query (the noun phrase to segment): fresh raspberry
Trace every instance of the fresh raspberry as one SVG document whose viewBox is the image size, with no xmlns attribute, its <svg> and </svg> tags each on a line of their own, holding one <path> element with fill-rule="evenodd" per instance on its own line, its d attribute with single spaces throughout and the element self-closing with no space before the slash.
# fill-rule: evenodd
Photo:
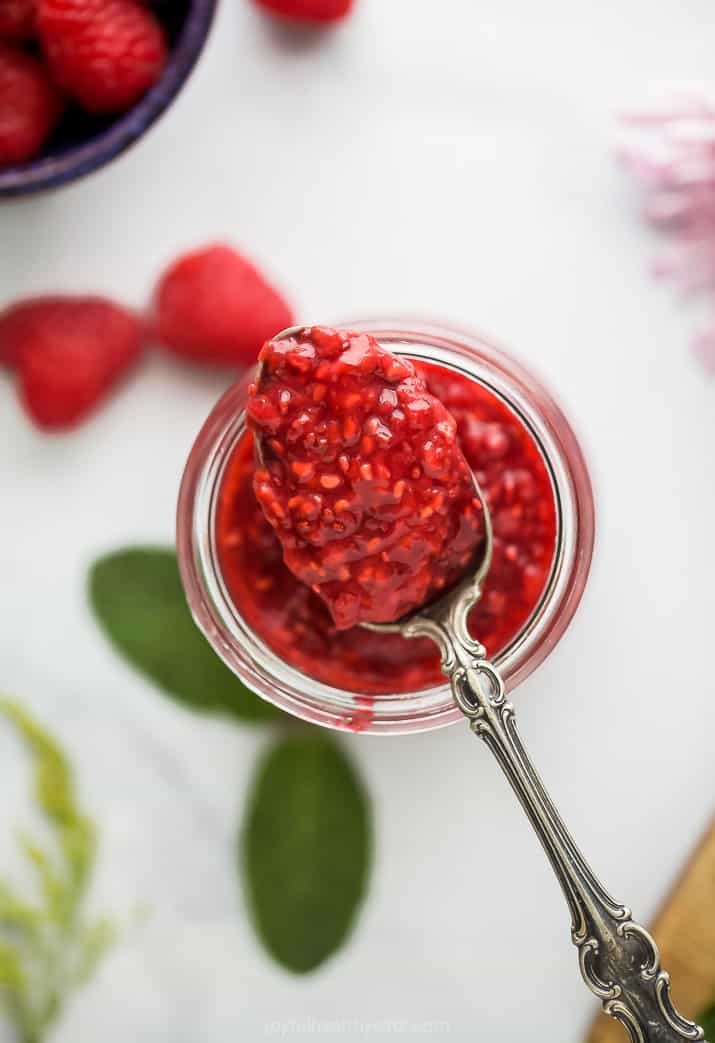
<svg viewBox="0 0 715 1043">
<path fill-rule="evenodd" d="M 262 446 L 254 479 L 255 496 L 282 544 L 284 561 L 291 571 L 325 601 L 339 631 L 364 622 L 393 622 L 446 590 L 469 569 L 484 534 L 483 512 L 473 486 L 470 469 L 458 444 L 456 422 L 441 403 L 432 396 L 411 362 L 390 353 L 368 335 L 316 327 L 266 344 L 259 355 L 264 367 L 260 383 L 250 389 L 248 407 L 249 424 Z"/>
<path fill-rule="evenodd" d="M 15 41 L 22 41 L 30 39 L 34 36 L 36 27 L 36 0 L 0 0 L 0 39 Z"/>
<path fill-rule="evenodd" d="M 328 22 L 340 20 L 349 14 L 353 6 L 353 0 L 256 0 L 259 6 L 280 16 L 301 21 L 318 22 Z"/>
<path fill-rule="evenodd" d="M 167 47 L 163 29 L 154 14 L 137 0 L 38 0 L 38 29 L 45 54 L 57 83 L 89 112 L 123 112 L 137 102 L 160 77 L 167 57 Z"/>
<path fill-rule="evenodd" d="M 213 245 L 184 255 L 172 264 L 161 278 L 155 295 L 156 331 L 161 344 L 178 355 L 211 364 L 230 365 L 253 365 L 263 343 L 293 323 L 292 312 L 284 300 L 251 263 L 229 246 Z"/>
<path fill-rule="evenodd" d="M 0 43 L 0 168 L 29 160 L 39 152 L 58 120 L 62 110 L 62 102 L 45 69 L 36 59 L 16 48 Z"/>
<path fill-rule="evenodd" d="M 22 400 L 28 412 L 38 426 L 49 429 L 60 429 L 74 426 L 90 413 L 140 356 L 142 345 L 142 326 L 134 314 L 106 299 L 99 297 L 55 297 L 33 299 L 15 305 L 0 317 L 0 349 L 17 363 Z"/>
</svg>

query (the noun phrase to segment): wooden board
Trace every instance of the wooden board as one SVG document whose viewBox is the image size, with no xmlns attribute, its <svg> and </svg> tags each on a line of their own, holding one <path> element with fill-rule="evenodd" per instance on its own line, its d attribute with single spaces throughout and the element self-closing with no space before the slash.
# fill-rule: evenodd
<svg viewBox="0 0 715 1043">
<path fill-rule="evenodd" d="M 670 894 L 652 926 L 652 930 L 661 951 L 661 965 L 671 974 L 673 998 L 677 1008 L 687 1017 L 694 1019 L 715 1000 L 715 821 L 707 833 Z M 586 1043 L 624 1043 L 628 1035 L 618 1023 L 600 1013 L 587 1037 Z"/>
</svg>

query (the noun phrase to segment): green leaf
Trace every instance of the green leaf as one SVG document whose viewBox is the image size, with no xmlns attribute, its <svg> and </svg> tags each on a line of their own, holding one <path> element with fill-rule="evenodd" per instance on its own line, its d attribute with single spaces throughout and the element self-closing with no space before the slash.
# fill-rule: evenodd
<svg viewBox="0 0 715 1043">
<path fill-rule="evenodd" d="M 0 942 L 0 989 L 6 990 L 12 994 L 19 994 L 23 990 L 25 979 L 20 960 L 16 951 L 9 945 Z"/>
<path fill-rule="evenodd" d="M 99 559 L 92 566 L 89 577 L 89 597 L 96 616 L 115 648 L 137 668 L 173 697 L 195 710 L 223 712 L 244 720 L 266 720 L 280 716 L 279 711 L 250 692 L 216 655 L 193 622 L 185 600 L 175 553 L 168 549 L 134 547 L 117 551 Z"/>
<path fill-rule="evenodd" d="M 41 892 L 44 902 L 43 912 L 44 918 L 60 922 L 64 919 L 66 906 L 73 896 L 68 891 L 64 878 L 54 867 L 52 857 L 29 838 L 21 833 L 18 839 L 20 847 L 32 866 L 39 882 Z"/>
<path fill-rule="evenodd" d="M 55 823 L 61 823 L 67 819 L 73 819 L 76 811 L 72 787 L 71 769 L 61 749 L 47 733 L 16 703 L 3 697 L 0 701 L 0 711 L 14 726 L 35 757 L 35 796 L 40 809 Z"/>
<path fill-rule="evenodd" d="M 712 1005 L 697 1019 L 698 1024 L 703 1028 L 706 1040 L 715 1040 L 715 1000 Z"/>
<path fill-rule="evenodd" d="M 276 742 L 260 765 L 244 823 L 242 848 L 246 890 L 257 930 L 264 944 L 277 961 L 294 972 L 303 973 L 315 969 L 341 945 L 349 933 L 365 891 L 372 853 L 371 819 L 368 799 L 357 775 L 339 747 L 325 735 L 309 732 Z"/>
<path fill-rule="evenodd" d="M 7 881 L 0 880 L 0 928 L 6 928 L 27 935 L 34 935 L 42 920 L 42 910 L 34 906 L 17 895 Z"/>
</svg>

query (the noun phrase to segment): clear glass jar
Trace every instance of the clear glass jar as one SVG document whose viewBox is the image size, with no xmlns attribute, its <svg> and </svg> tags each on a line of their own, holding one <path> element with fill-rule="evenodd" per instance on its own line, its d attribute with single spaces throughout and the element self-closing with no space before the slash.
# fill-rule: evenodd
<svg viewBox="0 0 715 1043">
<path fill-rule="evenodd" d="M 446 684 L 415 692 L 366 696 L 334 688 L 317 681 L 281 660 L 247 625 L 228 594 L 219 569 L 215 535 L 215 517 L 217 497 L 227 462 L 245 431 L 245 410 L 250 374 L 224 394 L 200 431 L 186 465 L 178 506 L 178 552 L 181 575 L 194 619 L 218 654 L 250 689 L 293 715 L 324 726 L 350 729 L 365 718 L 365 703 L 370 699 L 370 723 L 360 729 L 377 733 L 396 733 L 426 730 L 450 724 L 462 717 Z M 372 333 L 387 349 L 414 359 L 434 362 L 479 382 L 506 403 L 531 433 L 550 472 L 557 515 L 557 537 L 552 571 L 541 599 L 524 626 L 495 659 L 509 690 L 523 681 L 554 648 L 570 622 L 583 593 L 591 561 L 594 535 L 594 507 L 590 480 L 581 449 L 569 423 L 547 390 L 532 374 L 510 356 L 475 334 L 415 322 L 377 320 L 342 323 L 343 327 Z"/>
</svg>

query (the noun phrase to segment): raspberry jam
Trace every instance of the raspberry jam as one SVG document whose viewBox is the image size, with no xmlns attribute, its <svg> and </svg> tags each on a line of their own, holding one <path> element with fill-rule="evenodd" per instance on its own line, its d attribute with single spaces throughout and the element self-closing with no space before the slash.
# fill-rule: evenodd
<svg viewBox="0 0 715 1043">
<path fill-rule="evenodd" d="M 372 633 L 358 627 L 342 630 L 336 626 L 324 601 L 285 566 L 281 542 L 255 498 L 252 437 L 246 432 L 234 448 L 224 470 L 217 503 L 214 532 L 218 564 L 226 590 L 246 623 L 279 658 L 311 677 L 339 689 L 371 695 L 416 691 L 440 684 L 443 680 L 435 646 L 427 639 L 407 640 L 398 635 Z M 466 377 L 445 368 L 421 363 L 415 366 L 430 392 L 456 420 L 458 441 L 483 490 L 492 515 L 494 531 L 494 557 L 482 597 L 470 616 L 470 631 L 485 644 L 490 655 L 499 654 L 521 630 L 541 600 L 554 560 L 557 524 L 555 499 L 549 472 L 529 430 L 498 396 Z"/>
<path fill-rule="evenodd" d="M 345 630 L 364 622 L 394 622 L 450 588 L 472 567 L 484 537 L 482 506 L 474 490 L 470 469 L 458 444 L 455 420 L 429 391 L 412 363 L 386 351 L 371 336 L 316 327 L 265 344 L 261 352 L 260 384 L 249 389 L 248 423 L 262 449 L 253 489 L 265 515 L 281 542 L 286 566 L 325 602 L 338 629 Z"/>
</svg>

